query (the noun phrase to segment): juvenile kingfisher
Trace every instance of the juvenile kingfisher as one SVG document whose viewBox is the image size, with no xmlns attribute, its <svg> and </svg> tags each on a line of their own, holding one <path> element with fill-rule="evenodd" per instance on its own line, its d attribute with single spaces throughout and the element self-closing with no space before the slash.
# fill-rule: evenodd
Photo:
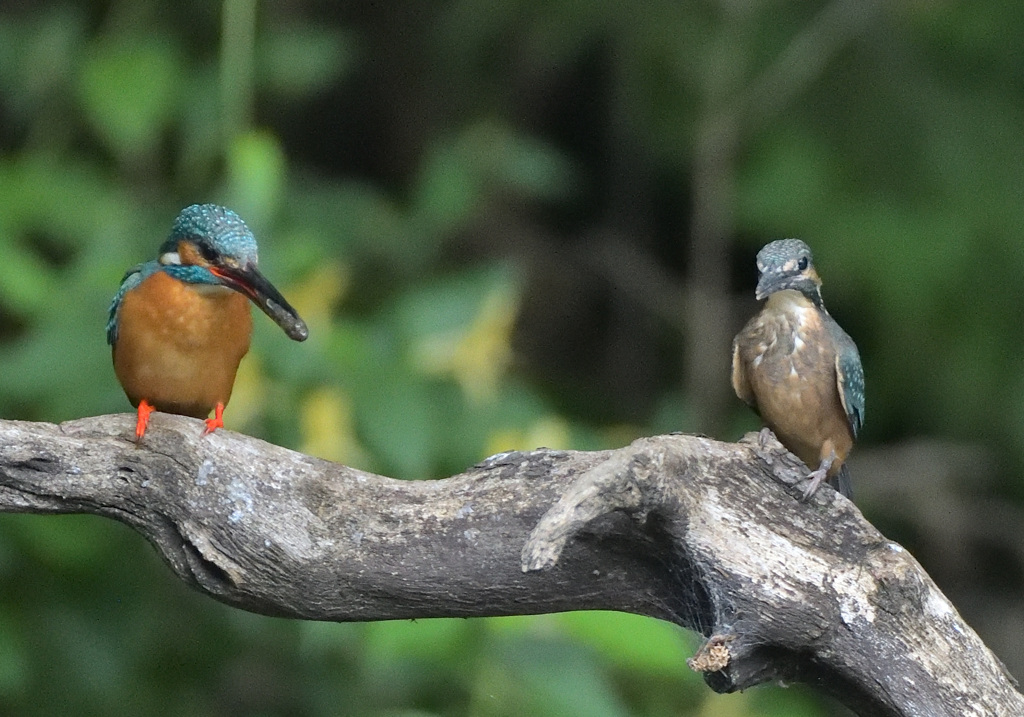
<svg viewBox="0 0 1024 717">
<path fill-rule="evenodd" d="M 107 341 L 112 347 L 114 371 L 132 405 L 137 407 L 136 441 L 143 437 L 153 410 L 207 419 L 204 434 L 223 426 L 222 413 L 230 397 L 237 368 L 250 346 L 251 319 L 248 301 L 252 301 L 297 342 L 307 339 L 308 329 L 295 310 L 257 269 L 257 244 L 250 230 L 236 213 L 219 205 L 190 205 L 179 214 L 167 240 L 160 246 L 158 259 L 135 266 L 126 273 L 110 307 L 106 329 Z"/>
<path fill-rule="evenodd" d="M 845 462 L 863 422 L 865 399 L 863 370 L 856 344 L 826 311 L 820 289 L 822 283 L 814 267 L 809 247 L 799 239 L 781 239 L 765 245 L 756 256 L 759 276 L 755 298 L 767 300 L 762 308 L 733 339 L 732 384 L 737 396 L 754 408 L 783 445 L 812 469 L 803 499 L 810 499 L 825 478 L 845 496 L 851 497 L 849 472 Z"/>
</svg>

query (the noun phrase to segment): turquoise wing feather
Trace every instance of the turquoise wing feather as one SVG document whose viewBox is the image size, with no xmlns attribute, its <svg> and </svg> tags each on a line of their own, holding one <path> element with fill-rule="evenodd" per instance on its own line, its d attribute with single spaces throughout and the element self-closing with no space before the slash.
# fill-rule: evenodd
<svg viewBox="0 0 1024 717">
<path fill-rule="evenodd" d="M 853 340 L 827 313 L 824 320 L 836 351 L 836 365 L 838 390 L 855 439 L 862 428 L 865 412 L 865 385 L 863 369 L 858 350 Z"/>
<path fill-rule="evenodd" d="M 117 342 L 118 327 L 118 313 L 122 300 L 127 293 L 138 286 L 144 280 L 160 269 L 161 265 L 156 261 L 150 261 L 135 266 L 128 270 L 122 280 L 119 288 L 110 305 L 106 330 L 107 343 L 112 346 Z"/>
</svg>

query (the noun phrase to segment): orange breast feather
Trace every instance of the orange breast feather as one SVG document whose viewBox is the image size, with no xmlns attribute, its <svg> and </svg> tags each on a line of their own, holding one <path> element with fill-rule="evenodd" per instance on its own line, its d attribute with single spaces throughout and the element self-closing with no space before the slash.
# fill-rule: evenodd
<svg viewBox="0 0 1024 717">
<path fill-rule="evenodd" d="M 816 468 L 822 459 L 834 452 L 837 458 L 828 474 L 836 474 L 852 447 L 853 436 L 845 410 L 842 406 L 836 374 L 834 349 L 816 310 L 796 292 L 780 292 L 770 297 L 764 310 L 750 321 L 737 338 L 734 359 L 733 384 L 738 396 L 755 405 L 762 418 L 784 445 L 812 468 Z"/>
<path fill-rule="evenodd" d="M 227 404 L 240 360 L 248 350 L 251 336 L 251 319 L 248 299 L 231 289 L 186 284 L 158 271 L 124 296 L 118 314 L 118 338 L 113 348 L 113 360 L 116 375 L 133 405 L 145 399 L 161 411 L 203 418 L 219 403 Z"/>
</svg>

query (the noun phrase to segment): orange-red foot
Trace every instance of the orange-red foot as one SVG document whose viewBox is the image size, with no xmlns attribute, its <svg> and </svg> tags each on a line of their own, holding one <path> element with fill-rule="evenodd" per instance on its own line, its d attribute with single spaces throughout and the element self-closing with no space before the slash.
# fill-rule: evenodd
<svg viewBox="0 0 1024 717">
<path fill-rule="evenodd" d="M 205 419 L 206 427 L 202 435 L 204 435 L 211 433 L 217 429 L 225 426 L 222 419 L 224 408 L 224 404 L 218 402 L 215 408 L 215 414 L 214 418 L 209 418 Z"/>
<path fill-rule="evenodd" d="M 137 415 L 137 421 L 135 433 L 136 437 L 136 443 L 139 443 L 143 437 L 149 422 L 151 414 L 155 408 L 144 399 L 138 404 Z"/>
</svg>

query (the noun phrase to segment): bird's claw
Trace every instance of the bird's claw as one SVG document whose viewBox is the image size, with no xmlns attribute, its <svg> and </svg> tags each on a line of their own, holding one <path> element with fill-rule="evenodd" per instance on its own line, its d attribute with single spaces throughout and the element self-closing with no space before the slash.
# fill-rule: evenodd
<svg viewBox="0 0 1024 717">
<path fill-rule="evenodd" d="M 777 443 L 777 438 L 770 428 L 766 427 L 762 427 L 762 429 L 758 432 L 756 442 L 755 452 L 767 466 L 774 466 L 774 458 L 771 443 Z"/>
<path fill-rule="evenodd" d="M 218 428 L 224 428 L 223 417 L 224 406 L 223 403 L 217 403 L 215 410 L 215 417 L 205 419 L 206 428 L 204 429 L 203 436 L 213 432 Z"/>
<path fill-rule="evenodd" d="M 827 474 L 827 470 L 822 468 L 813 471 L 807 475 L 808 484 L 804 490 L 801 501 L 806 502 L 816 493 L 825 479 Z"/>
<path fill-rule="evenodd" d="M 137 413 L 137 420 L 135 432 L 135 440 L 136 444 L 140 444 L 148 425 L 151 415 L 154 410 L 153 406 L 144 399 L 139 402 Z"/>
</svg>

